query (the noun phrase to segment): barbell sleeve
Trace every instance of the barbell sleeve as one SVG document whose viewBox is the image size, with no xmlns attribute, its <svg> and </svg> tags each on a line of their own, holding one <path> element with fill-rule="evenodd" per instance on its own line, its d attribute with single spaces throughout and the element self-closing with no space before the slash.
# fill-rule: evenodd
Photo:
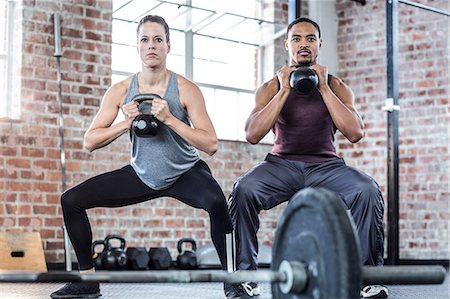
<svg viewBox="0 0 450 299">
<path fill-rule="evenodd" d="M 378 267 L 364 266 L 362 270 L 363 283 L 364 285 L 377 284 L 440 284 L 444 282 L 446 274 L 446 271 L 444 267 L 439 265 L 431 265 L 427 266 L 388 266 Z"/>
</svg>

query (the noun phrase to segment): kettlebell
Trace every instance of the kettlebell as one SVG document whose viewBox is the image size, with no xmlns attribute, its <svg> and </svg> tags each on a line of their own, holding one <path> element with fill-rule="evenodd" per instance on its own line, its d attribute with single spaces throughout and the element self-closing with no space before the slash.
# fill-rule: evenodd
<svg viewBox="0 0 450 299">
<path fill-rule="evenodd" d="M 107 236 L 104 241 L 104 245 L 106 249 L 102 256 L 101 260 L 102 268 L 105 270 L 125 270 L 127 266 L 127 257 L 126 253 L 124 249 L 126 244 L 125 239 L 120 236 L 112 234 Z M 120 247 L 113 247 L 110 241 L 115 239 L 120 241 Z"/>
<path fill-rule="evenodd" d="M 318 78 L 316 73 L 310 66 L 306 66 L 300 65 L 290 75 L 290 86 L 298 93 L 302 95 L 307 95 L 317 87 L 318 83 Z"/>
<path fill-rule="evenodd" d="M 138 109 L 141 113 L 140 115 L 136 116 L 132 123 L 132 128 L 135 134 L 140 137 L 151 137 L 156 135 L 159 124 L 159 122 L 156 117 L 149 113 L 145 113 L 142 107 L 144 102 L 151 105 L 152 100 L 156 98 L 161 99 L 159 95 L 151 93 L 145 94 L 140 94 L 134 97 L 132 100 L 138 102 Z"/>
<path fill-rule="evenodd" d="M 93 242 L 91 247 L 92 257 L 95 269 L 98 270 L 103 270 L 102 263 L 102 257 L 105 252 L 106 252 L 106 248 L 104 244 L 104 240 L 97 240 Z M 96 246 L 97 248 L 100 244 L 102 247 L 102 251 L 96 251 Z"/>
<path fill-rule="evenodd" d="M 179 268 L 187 270 L 191 269 L 195 269 L 197 266 L 197 259 L 196 252 L 195 252 L 197 248 L 195 240 L 191 238 L 183 238 L 178 241 L 177 247 L 179 254 L 177 258 L 177 263 Z M 182 250 L 183 244 L 184 243 L 190 243 L 192 248 L 191 250 Z"/>
</svg>

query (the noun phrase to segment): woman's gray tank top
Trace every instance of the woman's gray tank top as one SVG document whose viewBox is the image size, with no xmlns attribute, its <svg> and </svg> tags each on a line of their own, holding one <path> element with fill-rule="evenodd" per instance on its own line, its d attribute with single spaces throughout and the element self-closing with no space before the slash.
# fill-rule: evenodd
<svg viewBox="0 0 450 299">
<path fill-rule="evenodd" d="M 138 137 L 133 132 L 129 135 L 132 143 L 131 161 L 131 165 L 140 179 L 151 188 L 157 190 L 165 189 L 171 186 L 180 176 L 193 167 L 200 158 L 197 150 L 166 125 L 159 123 L 157 135 L 149 137 Z M 176 73 L 171 72 L 167 89 L 163 97 L 168 103 L 171 114 L 185 123 L 190 126 L 190 121 L 185 110 L 180 103 L 178 86 Z M 124 104 L 130 102 L 135 96 L 139 94 L 139 87 L 136 73 L 132 77 L 128 92 L 123 102 Z M 149 111 L 149 104 L 144 103 L 139 106 L 141 111 Z"/>
</svg>

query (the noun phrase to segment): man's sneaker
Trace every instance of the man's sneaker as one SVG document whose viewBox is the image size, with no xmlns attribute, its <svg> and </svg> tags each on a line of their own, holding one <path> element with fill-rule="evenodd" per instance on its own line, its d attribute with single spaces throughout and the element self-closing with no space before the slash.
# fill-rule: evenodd
<svg viewBox="0 0 450 299">
<path fill-rule="evenodd" d="M 260 289 L 257 283 L 251 282 L 246 282 L 241 284 L 244 289 L 247 293 L 248 295 L 252 296 L 256 296 L 260 295 Z"/>
<path fill-rule="evenodd" d="M 370 285 L 363 287 L 361 291 L 361 297 L 364 298 L 387 298 L 389 295 L 388 289 L 386 286 L 382 285 Z"/>
<path fill-rule="evenodd" d="M 101 296 L 99 284 L 98 282 L 77 282 L 73 283 L 68 283 L 58 290 L 54 292 L 49 296 L 54 299 L 78 298 L 97 298 Z"/>
<path fill-rule="evenodd" d="M 225 283 L 224 286 L 225 295 L 225 299 L 250 299 L 253 298 L 247 294 L 249 293 L 246 292 L 241 284 L 233 284 Z"/>
</svg>

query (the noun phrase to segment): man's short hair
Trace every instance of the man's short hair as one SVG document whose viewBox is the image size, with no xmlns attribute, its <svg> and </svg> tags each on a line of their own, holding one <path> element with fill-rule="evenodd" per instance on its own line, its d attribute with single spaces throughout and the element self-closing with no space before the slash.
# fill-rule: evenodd
<svg viewBox="0 0 450 299">
<path fill-rule="evenodd" d="M 310 19 L 305 17 L 299 17 L 290 23 L 287 28 L 285 38 L 287 38 L 289 33 L 293 26 L 297 24 L 302 22 L 306 22 L 311 24 L 317 29 L 318 33 L 318 37 L 321 38 L 321 33 L 319 25 L 317 23 Z"/>
</svg>

